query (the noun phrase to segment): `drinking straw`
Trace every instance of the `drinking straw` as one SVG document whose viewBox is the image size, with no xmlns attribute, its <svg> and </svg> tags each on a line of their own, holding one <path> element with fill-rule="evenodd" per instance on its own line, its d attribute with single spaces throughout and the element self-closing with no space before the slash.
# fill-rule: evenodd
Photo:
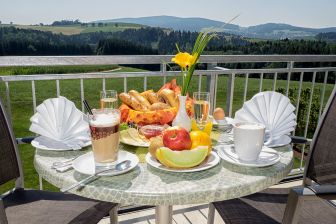
<svg viewBox="0 0 336 224">
<path fill-rule="evenodd" d="M 90 115 L 93 115 L 92 111 L 87 101 L 84 99 L 83 102 L 85 107 L 87 111 Z"/>
</svg>

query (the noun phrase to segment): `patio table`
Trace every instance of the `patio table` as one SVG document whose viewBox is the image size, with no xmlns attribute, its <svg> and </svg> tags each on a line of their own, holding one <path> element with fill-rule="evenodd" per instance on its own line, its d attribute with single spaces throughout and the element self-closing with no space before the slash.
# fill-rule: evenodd
<svg viewBox="0 0 336 224">
<path fill-rule="evenodd" d="M 276 148 L 281 156 L 280 161 L 274 165 L 262 168 L 253 168 L 234 165 L 222 161 L 216 166 L 210 169 L 204 171 L 189 173 L 178 173 L 162 171 L 152 167 L 144 162 L 144 155 L 147 149 L 120 144 L 121 150 L 140 153 L 140 162 L 138 166 L 130 172 L 118 176 L 108 177 L 103 177 L 88 184 L 80 190 L 71 190 L 70 192 L 84 197 L 117 203 L 124 205 L 156 205 L 156 222 L 161 224 L 172 223 L 172 205 L 181 205 L 207 203 L 241 197 L 263 190 L 277 183 L 288 175 L 293 163 L 293 153 L 290 145 Z M 60 152 L 48 151 L 37 149 L 34 160 L 35 167 L 40 176 L 52 184 L 60 188 L 68 186 L 81 180 L 87 176 L 72 170 L 60 174 L 51 168 L 52 162 L 61 161 L 76 155 L 87 153 L 91 148 L 89 147 L 79 151 L 64 151 Z M 220 133 L 220 138 L 222 139 L 227 137 L 225 133 Z"/>
</svg>

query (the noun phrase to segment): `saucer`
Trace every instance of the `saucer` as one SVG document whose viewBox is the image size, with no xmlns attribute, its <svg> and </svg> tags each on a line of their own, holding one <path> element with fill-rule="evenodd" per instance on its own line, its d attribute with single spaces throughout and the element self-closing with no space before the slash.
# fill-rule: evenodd
<svg viewBox="0 0 336 224">
<path fill-rule="evenodd" d="M 234 147 L 234 145 L 219 145 L 221 146 L 216 147 L 218 155 L 225 161 L 235 165 L 251 167 L 264 167 L 272 165 L 276 163 L 280 160 L 280 156 L 277 151 L 271 148 L 264 146 L 263 147 L 260 154 L 258 159 L 254 161 L 246 161 L 240 160 L 235 152 Z"/>
<path fill-rule="evenodd" d="M 73 163 L 73 167 L 77 172 L 88 175 L 93 175 L 95 172 L 95 165 L 94 161 L 93 152 L 91 151 L 75 159 Z M 122 174 L 127 172 L 131 170 L 137 166 L 139 162 L 139 160 L 137 156 L 136 155 L 126 151 L 120 150 L 118 155 L 118 159 L 117 163 L 121 162 L 125 160 L 130 160 L 131 162 L 130 166 L 126 169 L 121 171 L 116 171 L 112 170 L 108 172 L 103 172 L 105 173 L 98 175 L 101 176 L 113 176 Z"/>
</svg>

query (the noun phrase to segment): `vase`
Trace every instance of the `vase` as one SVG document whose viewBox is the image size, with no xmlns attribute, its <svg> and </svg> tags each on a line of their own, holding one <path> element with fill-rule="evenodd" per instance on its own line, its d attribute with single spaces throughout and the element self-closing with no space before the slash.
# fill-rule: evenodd
<svg viewBox="0 0 336 224">
<path fill-rule="evenodd" d="M 187 97 L 185 96 L 179 96 L 179 108 L 176 116 L 172 123 L 173 126 L 179 126 L 184 128 L 188 131 L 192 130 L 191 129 L 191 120 L 188 115 L 186 109 L 186 101 Z"/>
</svg>

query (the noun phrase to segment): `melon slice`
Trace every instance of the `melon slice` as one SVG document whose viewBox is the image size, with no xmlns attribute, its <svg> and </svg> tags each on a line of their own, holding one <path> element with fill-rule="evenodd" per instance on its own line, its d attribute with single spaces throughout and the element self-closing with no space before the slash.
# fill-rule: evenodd
<svg viewBox="0 0 336 224">
<path fill-rule="evenodd" d="M 172 168 L 189 168 L 194 167 L 198 165 L 204 161 L 208 154 L 208 147 L 206 146 L 198 146 L 192 150 L 174 151 L 166 147 L 162 147 L 157 150 L 156 151 L 156 156 L 161 163 L 166 166 Z"/>
</svg>

